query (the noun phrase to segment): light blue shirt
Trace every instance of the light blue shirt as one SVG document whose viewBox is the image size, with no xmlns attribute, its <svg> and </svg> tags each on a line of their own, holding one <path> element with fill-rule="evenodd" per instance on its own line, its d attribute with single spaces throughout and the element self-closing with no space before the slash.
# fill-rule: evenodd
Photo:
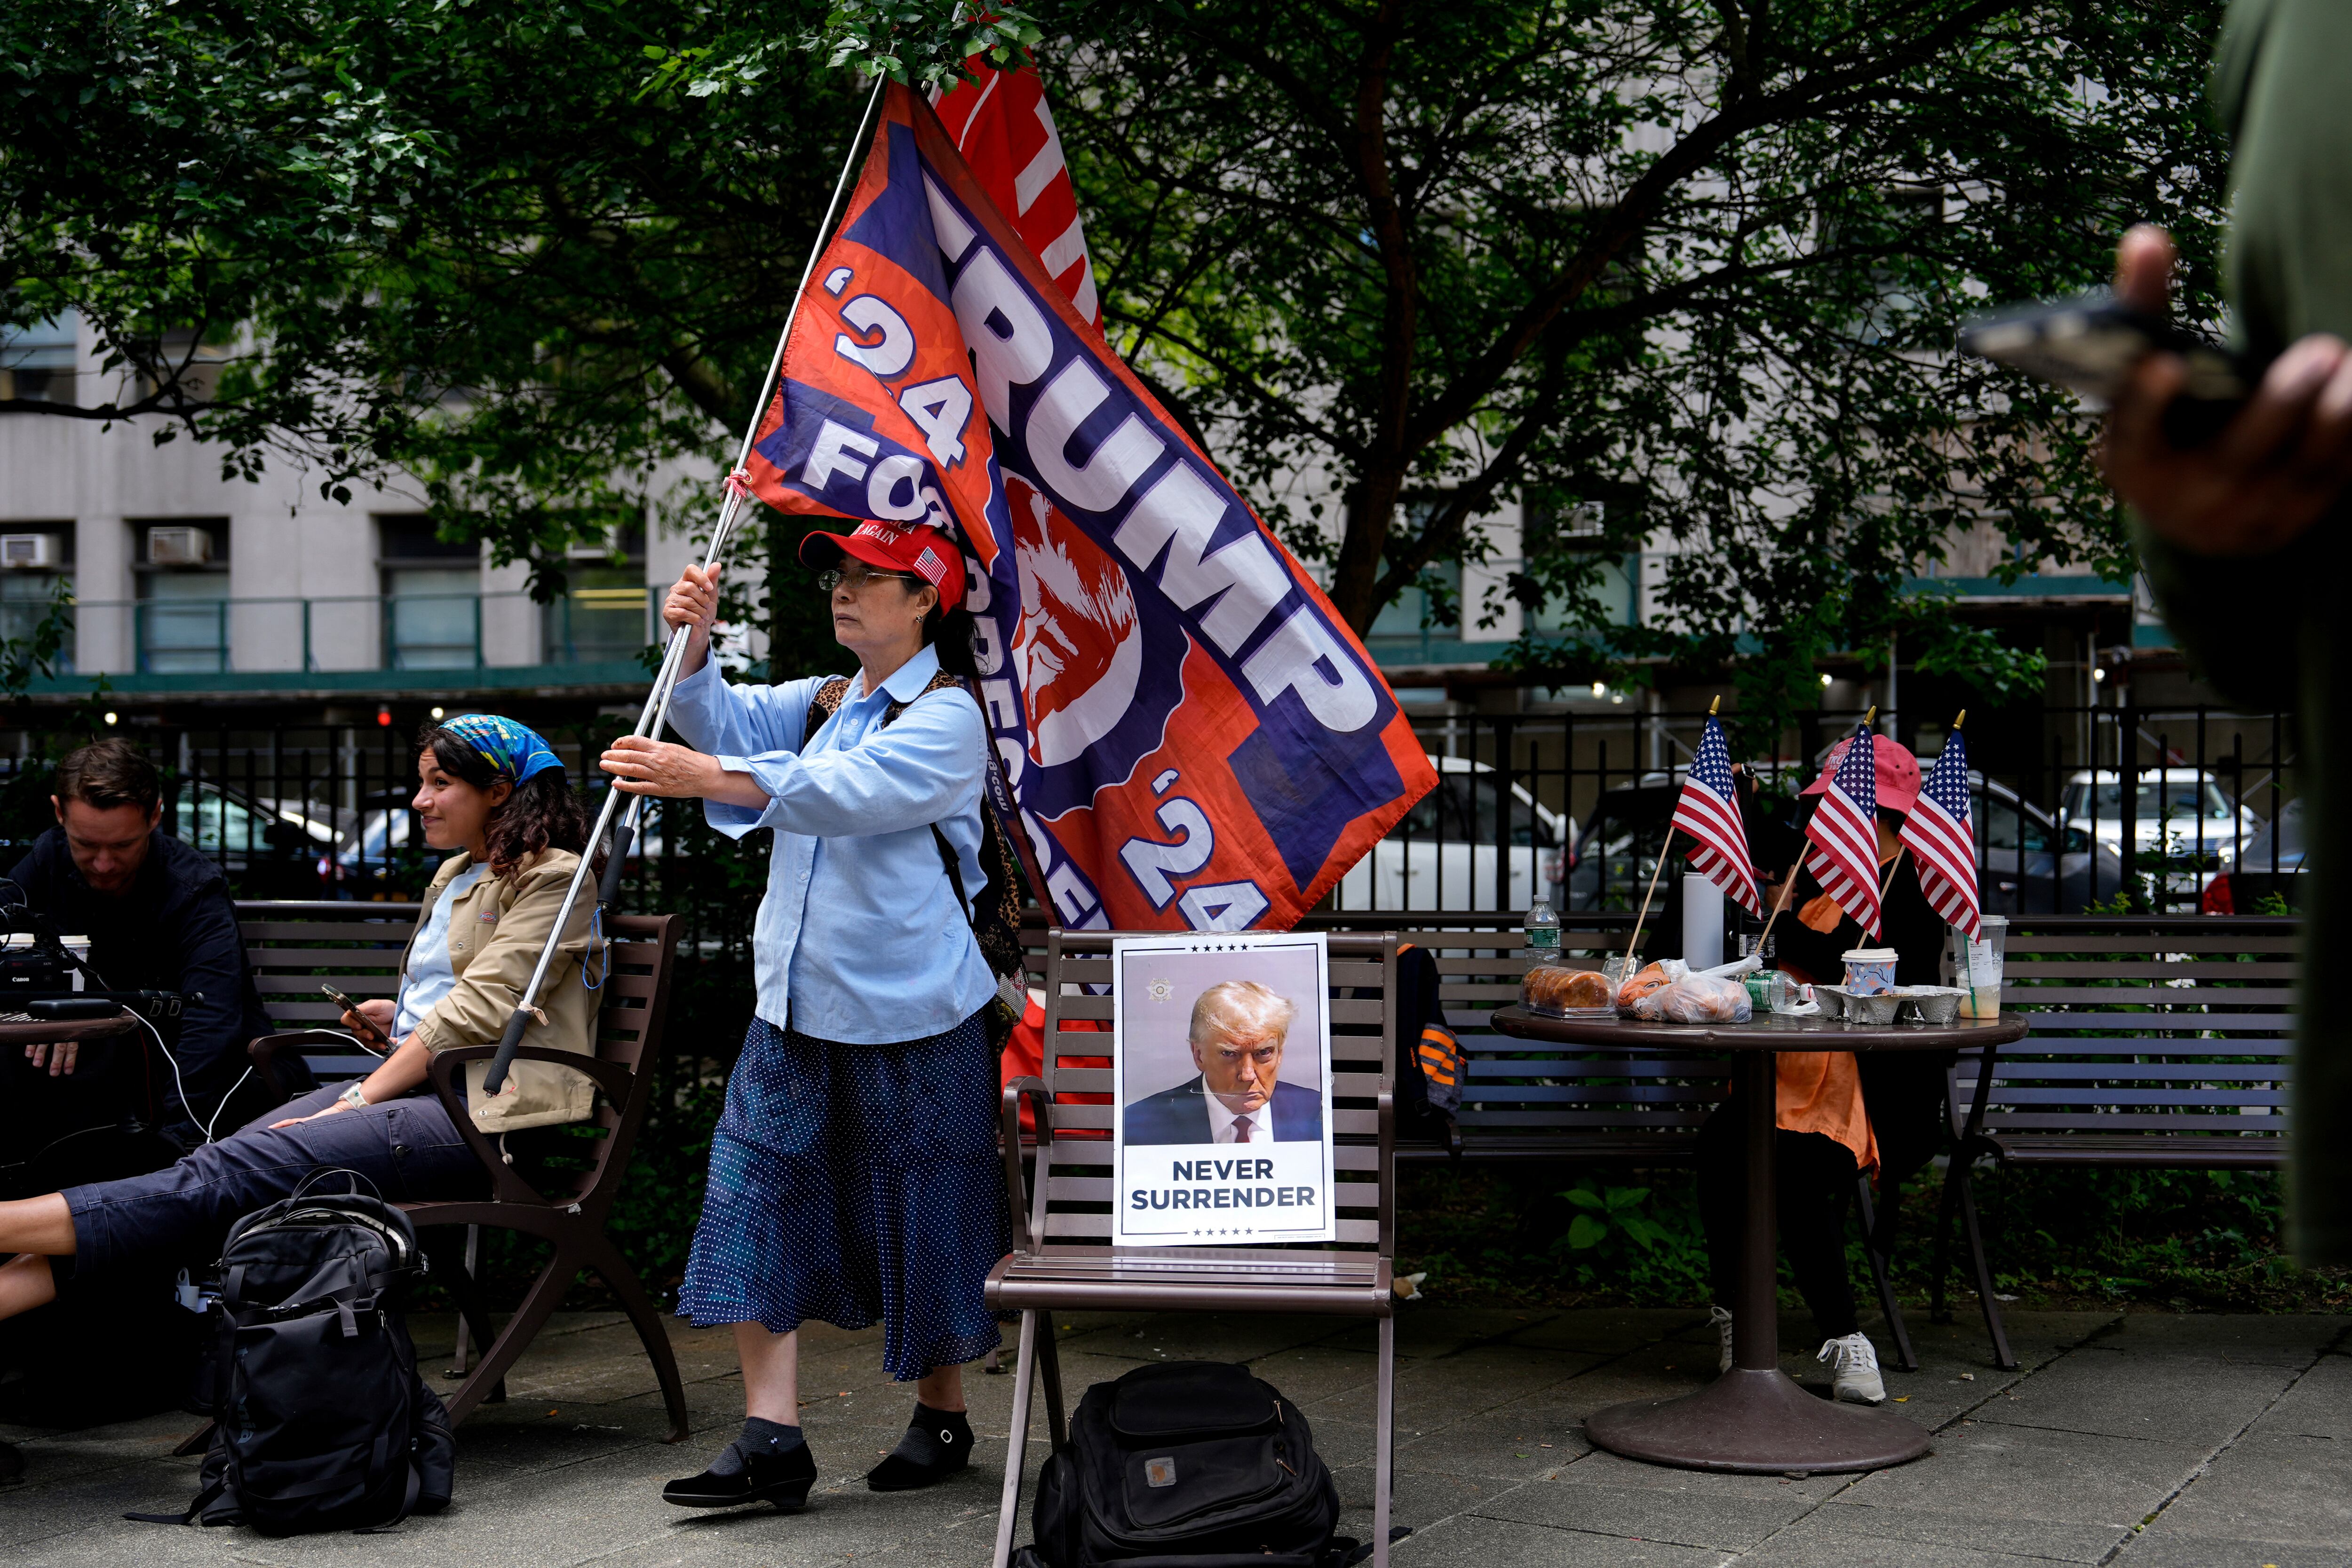
<svg viewBox="0 0 2352 1568">
<path fill-rule="evenodd" d="M 979 856 L 988 738 L 975 701 L 952 690 L 917 698 L 939 670 L 936 653 L 927 646 L 869 695 L 853 675 L 849 695 L 803 750 L 808 708 L 824 678 L 803 678 L 780 686 L 727 685 L 711 661 L 677 686 L 668 722 L 691 746 L 754 779 L 770 800 L 764 810 L 707 800 L 707 821 L 735 840 L 761 828 L 776 829 L 767 892 L 755 920 L 753 948 L 758 1016 L 774 1026 L 846 1044 L 888 1044 L 942 1033 L 981 1009 L 997 991 L 962 908 L 959 908 L 930 829 L 936 823 L 957 856 L 966 893 L 976 897 L 984 884 Z M 893 700 L 911 705 L 886 729 L 882 719 Z"/>
<path fill-rule="evenodd" d="M 392 1034 L 395 1041 L 404 1040 L 417 1028 L 426 1013 L 454 988 L 457 979 L 450 961 L 448 946 L 451 911 L 457 899 L 477 883 L 487 868 L 477 862 L 457 874 L 444 889 L 410 949 Z"/>
</svg>

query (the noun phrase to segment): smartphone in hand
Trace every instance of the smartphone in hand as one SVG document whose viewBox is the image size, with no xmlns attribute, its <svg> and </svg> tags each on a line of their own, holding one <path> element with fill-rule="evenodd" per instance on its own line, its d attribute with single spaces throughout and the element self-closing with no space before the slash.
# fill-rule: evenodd
<svg viewBox="0 0 2352 1568">
<path fill-rule="evenodd" d="M 2011 308 L 1968 324 L 1958 336 L 1960 349 L 2102 402 L 2112 402 L 2133 369 L 2150 353 L 2168 352 L 2179 355 L 2188 371 L 2184 389 L 2165 414 L 2166 434 L 2175 445 L 2187 447 L 2212 438 L 2233 417 L 2260 379 L 2260 370 L 2236 352 L 2103 294 Z"/>
<path fill-rule="evenodd" d="M 344 1013 L 356 1020 L 359 1034 L 386 1051 L 392 1050 L 394 1042 L 361 1010 L 359 1003 L 331 985 L 321 983 L 320 989 L 329 998 L 341 1008 Z"/>
</svg>

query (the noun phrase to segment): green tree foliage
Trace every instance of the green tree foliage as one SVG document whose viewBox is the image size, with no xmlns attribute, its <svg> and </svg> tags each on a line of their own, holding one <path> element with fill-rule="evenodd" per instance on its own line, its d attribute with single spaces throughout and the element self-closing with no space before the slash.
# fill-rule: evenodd
<svg viewBox="0 0 2352 1568">
<path fill-rule="evenodd" d="M 2166 221 L 2183 240 L 2192 311 L 2210 318 L 2221 153 L 2201 93 L 2221 0 L 1839 3 L 1423 0 L 1077 0 L 1030 17 L 950 3 L 618 0 L 21 0 L 0 11 L 0 75 L 12 131 L 0 152 L 0 321 L 82 310 L 127 378 L 111 403 L 0 405 L 39 417 L 163 414 L 247 470 L 272 448 L 299 455 L 335 497 L 399 469 L 423 476 L 446 524 L 561 580 L 561 543 L 583 517 L 687 506 L 663 476 L 730 453 L 873 71 L 936 83 L 975 45 L 1001 57 L 1045 29 L 1039 51 L 1088 222 L 1112 343 L 1156 383 L 1302 552 L 1328 559 L 1336 601 L 1357 626 L 1444 562 L 1494 555 L 1479 520 L 1517 493 L 1541 520 L 1599 506 L 1601 537 L 1534 528 L 1510 591 L 1575 620 L 1611 559 L 1663 532 L 1677 541 L 1650 626 L 1522 642 L 1519 664 L 1568 677 L 1660 655 L 1736 669 L 1758 717 L 1797 700 L 1820 651 L 1884 647 L 1889 632 L 1999 691 L 2036 672 L 1897 588 L 1958 528 L 1988 518 L 2021 549 L 2124 570 L 2125 542 L 2087 458 L 2090 432 L 2068 401 L 1948 352 L 1955 320 L 1975 308 L 2092 286 L 2128 221 Z"/>
<path fill-rule="evenodd" d="M 1676 540 L 1652 627 L 1595 639 L 1528 637 L 1517 660 L 1580 678 L 1614 657 L 1659 654 L 1738 670 L 1751 713 L 1811 701 L 1812 657 L 1830 648 L 1877 649 L 1899 630 L 1936 664 L 2001 689 L 2040 672 L 1956 626 L 1944 602 L 1903 602 L 1899 583 L 1941 554 L 1950 531 L 1990 517 L 2017 547 L 2125 572 L 2128 551 L 2071 401 L 1948 352 L 1958 319 L 1998 302 L 2076 291 L 2103 281 L 2120 229 L 2153 218 L 2184 236 L 2190 298 L 2210 318 L 2221 150 L 2203 111 L 2203 78 L 2221 5 L 2202 0 L 2126 7 L 1930 1 L 1895 5 L 1620 3 L 1289 5 L 1197 0 L 1150 8 L 1129 32 L 1095 25 L 1096 46 L 1048 55 L 1065 142 L 1078 167 L 1114 343 L 1156 371 L 1307 551 L 1327 538 L 1319 495 L 1282 482 L 1300 467 L 1328 475 L 1346 510 L 1330 558 L 1335 601 L 1358 626 L 1440 562 L 1491 555 L 1476 522 L 1515 489 L 1549 518 L 1599 505 L 1600 538 L 1537 528 L 1510 591 L 1531 608 L 1589 597 L 1610 561 L 1663 532 Z"/>
<path fill-rule="evenodd" d="M 673 45 L 709 26 L 701 6 L 576 0 L 341 0 L 331 6 L 268 0 L 30 0 L 0 10 L 0 85 L 12 130 L 0 152 L 0 321 L 28 322 L 73 308 L 91 322 L 125 381 L 112 400 L 0 405 L 19 414 L 107 421 L 148 413 L 217 445 L 230 472 L 251 472 L 273 450 L 310 465 L 322 493 L 339 498 L 403 470 L 424 477 L 446 532 L 489 537 L 501 560 L 531 560 L 546 592 L 562 588 L 562 545 L 624 509 L 657 514 L 708 498 L 673 493 L 664 465 L 684 456 L 724 459 L 747 412 L 865 99 L 860 80 L 793 52 L 761 90 L 716 94 L 662 68 Z"/>
</svg>

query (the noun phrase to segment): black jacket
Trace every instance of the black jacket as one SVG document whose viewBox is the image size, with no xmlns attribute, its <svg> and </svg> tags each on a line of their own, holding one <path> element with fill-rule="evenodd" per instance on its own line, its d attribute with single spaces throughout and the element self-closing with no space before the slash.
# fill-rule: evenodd
<svg viewBox="0 0 2352 1568">
<path fill-rule="evenodd" d="M 198 1121 L 212 1115 L 247 1064 L 247 1043 L 275 1028 L 264 1010 L 247 957 L 226 881 L 217 865 L 184 842 L 158 831 L 151 834 L 148 854 L 128 894 L 108 897 L 90 889 L 75 867 L 61 827 L 44 832 L 6 876 L 22 887 L 31 907 L 55 920 L 63 935 L 90 937 L 90 965 L 112 989 L 155 988 L 203 994 L 203 1001 L 190 1004 L 175 1030 L 164 1028 Z M 160 1098 L 177 1102 L 178 1093 L 168 1081 L 158 1085 Z"/>
</svg>

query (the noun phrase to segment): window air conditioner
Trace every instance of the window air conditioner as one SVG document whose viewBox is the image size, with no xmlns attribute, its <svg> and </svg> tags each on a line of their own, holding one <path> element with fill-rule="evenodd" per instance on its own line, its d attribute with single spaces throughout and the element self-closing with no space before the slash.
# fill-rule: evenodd
<svg viewBox="0 0 2352 1568">
<path fill-rule="evenodd" d="M 58 555 L 57 541 L 53 536 L 46 533 L 0 534 L 0 567 L 17 569 L 48 569 L 56 564 Z"/>
<path fill-rule="evenodd" d="M 149 563 L 160 566 L 195 566 L 208 564 L 213 557 L 213 541 L 209 531 L 199 527 L 151 527 L 147 532 Z"/>
</svg>

